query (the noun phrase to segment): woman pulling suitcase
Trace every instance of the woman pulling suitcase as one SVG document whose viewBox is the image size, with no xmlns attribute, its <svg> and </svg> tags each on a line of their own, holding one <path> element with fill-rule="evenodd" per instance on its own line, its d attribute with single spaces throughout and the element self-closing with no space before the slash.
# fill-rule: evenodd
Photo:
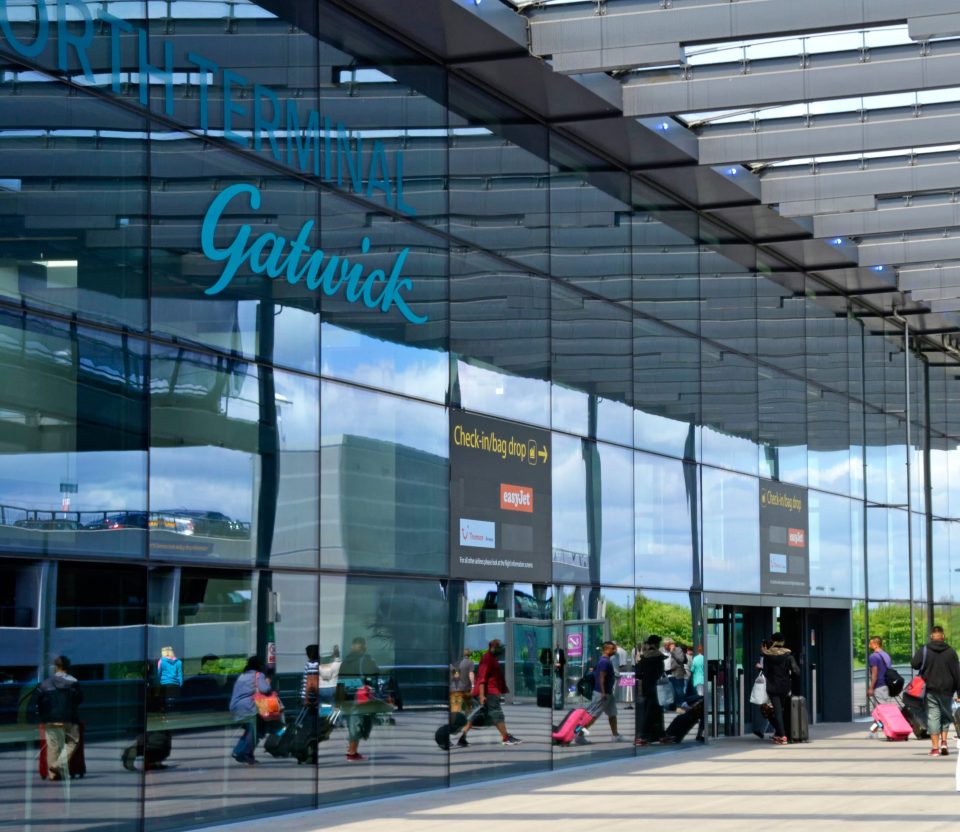
<svg viewBox="0 0 960 832">
<path fill-rule="evenodd" d="M 789 713 L 792 686 L 791 677 L 800 673 L 799 667 L 791 651 L 785 647 L 783 634 L 777 631 L 770 638 L 769 646 L 762 647 L 763 671 L 766 682 L 766 689 L 774 709 L 772 721 L 774 728 L 773 743 L 786 746 L 788 740 L 785 728 L 785 714 Z"/>
</svg>

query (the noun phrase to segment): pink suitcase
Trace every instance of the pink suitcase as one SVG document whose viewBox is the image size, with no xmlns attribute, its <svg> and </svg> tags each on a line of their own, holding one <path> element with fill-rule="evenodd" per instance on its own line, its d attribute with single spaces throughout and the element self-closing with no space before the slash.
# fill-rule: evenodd
<svg viewBox="0 0 960 832">
<path fill-rule="evenodd" d="M 877 704 L 872 713 L 873 719 L 881 725 L 884 734 L 888 740 L 897 741 L 906 741 L 912 732 L 911 727 L 902 714 L 899 707 L 896 703 Z"/>
<path fill-rule="evenodd" d="M 577 708 L 568 713 L 558 727 L 552 734 L 552 739 L 556 744 L 567 745 L 571 743 L 582 728 L 588 725 L 593 720 L 593 715 L 585 708 Z"/>
</svg>

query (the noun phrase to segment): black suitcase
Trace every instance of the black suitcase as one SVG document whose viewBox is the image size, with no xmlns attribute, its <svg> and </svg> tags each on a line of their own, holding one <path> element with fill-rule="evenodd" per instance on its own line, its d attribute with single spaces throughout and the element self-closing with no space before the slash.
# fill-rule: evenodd
<svg viewBox="0 0 960 832">
<path fill-rule="evenodd" d="M 925 703 L 922 699 L 904 694 L 901 701 L 901 712 L 908 723 L 917 739 L 923 739 L 929 736 L 927 727 Z"/>
<path fill-rule="evenodd" d="M 788 738 L 791 743 L 809 742 L 809 732 L 807 706 L 805 697 L 799 696 L 792 696 L 790 700 L 790 706 Z"/>
<path fill-rule="evenodd" d="M 453 734 L 457 733 L 463 729 L 467 722 L 467 715 L 461 711 L 450 714 L 447 723 L 439 727 L 435 733 L 435 740 L 437 744 L 441 749 L 446 750 L 450 749 L 450 739 Z"/>
<path fill-rule="evenodd" d="M 542 686 L 537 688 L 536 694 L 537 698 L 537 706 L 544 708 L 553 708 L 553 688 L 551 687 Z"/>
<path fill-rule="evenodd" d="M 700 700 L 683 713 L 677 715 L 666 729 L 666 736 L 675 743 L 680 743 L 694 726 L 699 724 L 704 714 L 704 705 L 703 700 Z"/>
<path fill-rule="evenodd" d="M 143 757 L 143 767 L 145 771 L 163 767 L 163 762 L 170 756 L 172 749 L 172 735 L 170 731 L 154 731 L 138 735 L 134 743 L 126 748 L 122 754 L 121 761 L 126 769 L 132 771 L 136 770 L 134 763 L 137 757 Z"/>
</svg>

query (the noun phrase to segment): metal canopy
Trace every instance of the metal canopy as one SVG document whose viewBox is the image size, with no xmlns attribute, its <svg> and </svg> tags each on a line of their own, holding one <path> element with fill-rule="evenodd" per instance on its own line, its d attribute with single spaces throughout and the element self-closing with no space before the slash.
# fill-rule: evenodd
<svg viewBox="0 0 960 832">
<path fill-rule="evenodd" d="M 642 173 L 758 243 L 775 258 L 786 258 L 825 281 L 820 296 L 836 293 L 864 301 L 865 308 L 910 316 L 910 326 L 938 337 L 960 326 L 960 0 L 873 0 L 869 2 L 770 0 L 601 0 L 566 2 L 512 0 L 513 7 L 527 20 L 530 49 L 561 73 L 602 71 L 621 84 L 623 117 L 662 123 L 674 136 L 684 133 L 697 137 L 697 167 Z M 717 177 L 738 184 L 737 192 L 719 186 Z"/>
</svg>

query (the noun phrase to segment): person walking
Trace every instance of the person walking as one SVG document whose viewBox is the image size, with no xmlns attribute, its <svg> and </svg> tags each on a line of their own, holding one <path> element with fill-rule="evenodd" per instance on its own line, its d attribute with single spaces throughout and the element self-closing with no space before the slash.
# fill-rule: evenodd
<svg viewBox="0 0 960 832">
<path fill-rule="evenodd" d="M 161 656 L 157 662 L 157 673 L 161 691 L 162 709 L 165 714 L 172 713 L 175 709 L 180 696 L 183 683 L 183 670 L 182 661 L 176 656 L 173 648 L 169 646 L 161 647 Z"/>
<path fill-rule="evenodd" d="M 231 712 L 237 721 L 242 722 L 243 732 L 232 752 L 233 758 L 239 763 L 250 766 L 256 763 L 254 753 L 258 740 L 258 712 L 254 698 L 256 693 L 267 694 L 271 692 L 270 680 L 264 673 L 263 663 L 256 655 L 248 657 L 243 671 L 235 681 L 229 706 Z"/>
<path fill-rule="evenodd" d="M 696 654 L 690 662 L 691 676 L 691 683 L 695 697 L 703 699 L 705 692 L 705 661 L 702 644 L 697 646 Z"/>
<path fill-rule="evenodd" d="M 589 729 L 602 713 L 607 715 L 613 741 L 620 742 L 624 739 L 618 731 L 617 720 L 616 688 L 617 676 L 614 663 L 617 648 L 614 642 L 606 641 L 601 646 L 601 655 L 594 672 L 595 685 L 591 701 L 590 710 L 592 717 L 585 727 Z M 576 744 L 586 744 L 586 739 L 582 733 L 577 733 Z"/>
<path fill-rule="evenodd" d="M 473 694 L 478 699 L 489 722 L 494 724 L 500 733 L 502 745 L 511 746 L 520 744 L 522 741 L 510 734 L 506 728 L 502 702 L 504 695 L 509 692 L 499 658 L 503 654 L 500 639 L 492 639 L 488 645 L 488 649 L 483 655 L 476 670 Z M 466 736 L 474 726 L 469 719 L 457 743 L 458 748 L 469 746 Z"/>
<path fill-rule="evenodd" d="M 459 662 L 450 666 L 450 679 L 449 710 L 451 714 L 463 711 L 469 711 L 475 679 L 474 663 L 472 659 L 472 651 L 465 648 Z"/>
<path fill-rule="evenodd" d="M 789 713 L 789 709 L 792 685 L 791 676 L 799 675 L 800 669 L 790 649 L 785 648 L 783 633 L 777 632 L 772 634 L 769 645 L 762 648 L 763 664 L 763 671 L 766 682 L 766 690 L 774 709 L 773 718 L 774 732 L 773 743 L 785 746 L 788 742 L 785 729 L 785 715 Z"/>
<path fill-rule="evenodd" d="M 669 678 L 674 694 L 674 699 L 672 707 L 678 711 L 682 711 L 681 706 L 685 699 L 687 657 L 685 651 L 675 643 L 672 637 L 666 637 L 663 641 L 662 657 L 666 674 Z"/>
<path fill-rule="evenodd" d="M 925 683 L 925 701 L 927 712 L 927 727 L 932 745 L 929 756 L 948 756 L 948 730 L 952 720 L 952 699 L 960 697 L 960 663 L 957 652 L 947 644 L 943 627 L 935 626 L 931 629 L 929 642 L 914 654 L 910 665 L 918 671 Z"/>
<path fill-rule="evenodd" d="M 380 670 L 376 662 L 366 651 L 366 640 L 358 635 L 352 640 L 350 653 L 346 655 L 339 669 L 338 691 L 342 689 L 346 707 L 343 709 L 347 715 L 348 741 L 346 753 L 346 759 L 351 762 L 363 762 L 366 758 L 358 752 L 360 741 L 369 738 L 373 723 L 373 715 L 363 707 L 371 698 L 371 684 L 376 685 Z"/>
<path fill-rule="evenodd" d="M 662 638 L 658 635 L 650 635 L 638 649 L 638 657 L 635 683 L 639 690 L 635 711 L 636 721 L 636 729 L 635 746 L 645 746 L 652 742 L 662 742 L 664 738 L 663 709 L 659 703 L 657 696 L 657 681 L 664 676 L 665 666 L 664 656 L 660 648 Z"/>
<path fill-rule="evenodd" d="M 78 680 L 69 673 L 70 661 L 66 656 L 56 656 L 53 662 L 53 674 L 38 686 L 36 694 L 36 709 L 43 728 L 47 759 L 46 774 L 48 780 L 53 781 L 69 778 L 70 763 L 80 744 L 80 723 L 78 710 L 83 698 Z"/>
</svg>

